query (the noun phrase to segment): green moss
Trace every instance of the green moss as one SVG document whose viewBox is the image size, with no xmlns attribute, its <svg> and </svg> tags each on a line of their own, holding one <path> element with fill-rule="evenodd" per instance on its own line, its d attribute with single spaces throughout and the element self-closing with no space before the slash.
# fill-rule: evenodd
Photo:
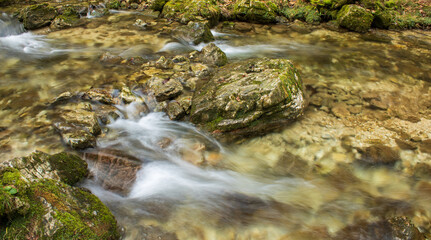
<svg viewBox="0 0 431 240">
<path fill-rule="evenodd" d="M 106 7 L 109 9 L 119 9 L 121 6 L 121 4 L 119 0 L 112 0 L 110 1 L 106 4 Z"/>
<path fill-rule="evenodd" d="M 397 13 L 394 11 L 390 10 L 387 10 L 383 11 L 376 11 L 374 14 L 374 19 L 372 25 L 377 28 L 387 29 L 392 25 L 396 18 Z"/>
<path fill-rule="evenodd" d="M 192 1 L 184 0 L 170 0 L 165 4 L 163 8 L 162 15 L 166 18 L 173 18 L 179 20 L 184 23 L 188 23 L 190 21 L 199 21 L 204 19 L 209 20 L 210 24 L 213 25 L 219 20 L 221 14 L 220 9 L 215 0 L 190 0 Z"/>
<path fill-rule="evenodd" d="M 337 20 L 341 26 L 353 31 L 360 32 L 365 32 L 370 28 L 374 18 L 372 14 L 365 9 L 357 5 L 346 5 L 342 7 L 337 16 Z"/>
<path fill-rule="evenodd" d="M 234 15 L 238 20 L 242 21 L 262 23 L 275 23 L 277 14 L 279 11 L 278 7 L 273 2 L 267 1 L 268 2 L 259 1 L 243 0 L 237 2 L 234 6 Z"/>
<path fill-rule="evenodd" d="M 79 157 L 75 155 L 68 153 L 62 152 L 64 153 L 60 153 L 50 156 L 48 159 L 49 162 L 54 169 L 58 169 L 58 174 L 63 182 L 67 184 L 72 185 L 76 183 L 86 176 L 88 173 L 87 167 L 87 163 Z"/>
<path fill-rule="evenodd" d="M 4 239 L 104 239 L 118 239 L 117 225 L 114 217 L 98 198 L 90 193 L 77 188 L 71 187 L 63 183 L 51 180 L 43 180 L 32 183 L 28 191 L 30 209 L 28 214 L 22 217 L 15 218 L 9 222 L 0 236 Z M 52 226 L 48 228 L 45 217 L 48 214 L 53 218 L 49 220 Z M 70 193 L 72 198 L 68 197 Z"/>
</svg>

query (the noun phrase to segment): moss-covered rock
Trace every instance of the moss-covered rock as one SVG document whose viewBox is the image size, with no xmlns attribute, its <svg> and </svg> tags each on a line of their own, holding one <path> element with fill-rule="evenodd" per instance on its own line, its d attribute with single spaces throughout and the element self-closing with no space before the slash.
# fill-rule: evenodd
<svg viewBox="0 0 431 240">
<path fill-rule="evenodd" d="M 374 19 L 372 25 L 377 28 L 387 29 L 392 25 L 395 20 L 396 16 L 396 12 L 391 10 L 387 10 L 383 11 L 376 11 L 374 14 Z"/>
<path fill-rule="evenodd" d="M 341 26 L 353 31 L 360 32 L 365 32 L 370 28 L 373 21 L 373 15 L 365 9 L 357 5 L 346 5 L 342 7 L 337 16 L 337 20 Z"/>
<path fill-rule="evenodd" d="M 175 38 L 181 41 L 190 42 L 188 43 L 198 44 L 202 42 L 206 43 L 214 40 L 214 37 L 211 32 L 208 26 L 205 22 L 196 22 L 190 21 L 187 25 L 178 27 L 174 29 L 172 33 L 174 37 Z"/>
<path fill-rule="evenodd" d="M 13 159 L 2 163 L 0 167 L 0 219 L 0 239 L 119 239 L 116 220 L 105 205 L 95 196 L 83 189 L 70 186 L 84 177 L 87 173 L 87 164 L 77 156 L 66 153 L 51 155 L 40 152 L 36 152 L 27 157 Z"/>
<path fill-rule="evenodd" d="M 85 22 L 84 20 L 80 18 L 80 15 L 77 9 L 81 7 L 79 6 L 66 5 L 59 10 L 60 14 L 52 21 L 51 26 L 50 24 L 51 29 L 57 30 L 64 29 L 72 27 L 76 27 L 84 24 Z"/>
<path fill-rule="evenodd" d="M 110 0 L 106 5 L 107 8 L 110 9 L 120 9 L 121 5 L 120 1 L 118 0 Z"/>
<path fill-rule="evenodd" d="M 71 185 L 76 183 L 87 175 L 87 163 L 75 155 L 67 153 L 60 153 L 53 155 L 49 155 L 40 151 L 36 151 L 28 156 L 14 159 L 0 164 L 0 169 L 10 167 L 15 169 L 28 181 L 40 179 L 51 179 L 64 182 Z"/>
<path fill-rule="evenodd" d="M 331 9 L 338 9 L 347 4 L 350 4 L 354 2 L 354 0 L 310 0 L 310 2 L 312 5 L 326 8 Z"/>
<path fill-rule="evenodd" d="M 220 8 L 217 4 L 217 0 L 169 0 L 164 6 L 162 11 L 162 15 L 166 18 L 171 18 L 179 20 L 183 23 L 187 23 L 190 21 L 194 21 L 209 20 L 210 24 L 215 24 L 219 19 L 221 14 L 220 12 Z"/>
<path fill-rule="evenodd" d="M 281 13 L 287 18 L 291 21 L 298 20 L 305 21 L 310 24 L 317 24 L 321 22 L 321 14 L 317 8 L 312 6 L 295 6 L 291 8 L 290 7 L 284 8 Z"/>
<path fill-rule="evenodd" d="M 364 7 L 365 8 L 375 10 L 381 10 L 385 9 L 385 7 L 383 1 L 379 0 L 360 0 L 360 5 Z"/>
<path fill-rule="evenodd" d="M 47 26 L 49 26 L 52 20 L 57 16 L 57 12 L 55 8 L 51 6 L 47 3 L 42 3 L 44 4 L 40 4 L 32 5 L 23 9 L 21 15 L 23 19 L 23 23 L 25 28 L 31 30 Z"/>
<path fill-rule="evenodd" d="M 282 59 L 256 59 L 227 65 L 218 69 L 214 77 L 196 91 L 192 99 L 191 121 L 216 134 L 222 133 L 226 136 L 230 135 L 236 137 L 261 134 L 284 125 L 301 115 L 305 107 L 304 97 L 302 87 L 302 82 L 297 71 L 289 60 Z"/>
<path fill-rule="evenodd" d="M 250 22 L 263 23 L 275 23 L 279 10 L 276 4 L 270 1 L 262 1 L 242 0 L 236 2 L 233 9 L 233 14 L 237 20 Z"/>
<path fill-rule="evenodd" d="M 148 7 L 153 10 L 158 11 L 162 11 L 164 6 L 168 1 L 169 0 L 150 0 L 148 3 Z"/>
</svg>

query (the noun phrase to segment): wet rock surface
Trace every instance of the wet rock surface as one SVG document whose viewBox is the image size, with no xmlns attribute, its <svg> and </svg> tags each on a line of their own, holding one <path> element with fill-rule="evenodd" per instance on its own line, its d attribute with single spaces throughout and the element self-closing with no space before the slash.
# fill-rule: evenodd
<svg viewBox="0 0 431 240">
<path fill-rule="evenodd" d="M 99 150 L 88 151 L 83 154 L 83 158 L 89 162 L 92 176 L 95 180 L 101 184 L 101 186 L 110 191 L 116 192 L 123 195 L 127 195 L 136 178 L 137 172 L 141 169 L 142 161 L 121 151 L 113 149 L 97 149 Z"/>
<path fill-rule="evenodd" d="M 242 63 L 229 65 L 221 68 L 211 80 L 196 91 L 192 102 L 191 121 L 204 127 L 206 130 L 224 133 L 233 132 L 237 135 L 242 135 L 259 134 L 278 127 L 300 116 L 305 106 L 302 88 L 302 83 L 294 67 L 289 61 L 280 59 L 276 60 L 268 60 L 264 59 L 247 61 Z"/>
<path fill-rule="evenodd" d="M 56 17 L 57 13 L 56 9 L 48 4 L 49 3 L 45 3 L 43 4 L 39 4 L 30 6 L 22 10 L 21 16 L 22 14 L 23 23 L 25 28 L 31 30 L 39 28 L 50 25 L 52 20 Z"/>
<path fill-rule="evenodd" d="M 0 236 L 4 239 L 75 238 L 98 239 L 117 239 L 119 236 L 115 219 L 106 206 L 95 196 L 86 190 L 71 186 L 82 179 L 87 173 L 87 164 L 77 156 L 66 153 L 51 155 L 40 152 L 36 152 L 27 157 L 19 158 L 4 162 L 0 165 L 1 181 L 0 186 L 8 191 L 1 191 L 0 197 L 3 204 L 0 210 L 0 215 L 8 219 L 1 222 Z"/>
</svg>

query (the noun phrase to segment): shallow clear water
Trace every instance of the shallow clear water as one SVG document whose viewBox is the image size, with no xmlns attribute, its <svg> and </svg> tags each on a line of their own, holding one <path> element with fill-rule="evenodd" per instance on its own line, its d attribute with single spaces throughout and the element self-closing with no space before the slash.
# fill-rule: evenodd
<svg viewBox="0 0 431 240">
<path fill-rule="evenodd" d="M 107 126 L 108 132 L 98 140 L 98 147 L 118 149 L 142 161 L 142 165 L 128 195 L 120 195 L 103 189 L 98 180 L 104 176 L 96 173 L 84 183 L 109 206 L 125 229 L 126 239 L 139 239 L 149 225 L 158 226 L 165 231 L 175 233 L 179 239 L 305 239 L 312 234 L 322 239 L 359 220 L 376 220 L 382 217 L 406 215 L 426 233 L 431 229 L 430 194 L 424 191 L 430 182 L 425 177 L 413 178 L 411 172 L 416 163 L 431 161 L 430 154 L 421 147 L 411 150 L 399 150 L 401 161 L 394 167 L 368 167 L 353 163 L 359 154 L 356 149 L 376 142 L 395 147 L 395 140 L 405 133 L 420 142 L 431 138 L 430 100 L 431 58 L 431 33 L 423 31 L 383 32 L 393 39 L 389 44 L 365 41 L 356 33 L 338 33 L 320 28 L 307 35 L 286 29 L 282 34 L 265 26 L 254 25 L 253 32 L 243 33 L 216 28 L 213 32 L 216 37 L 215 43 L 226 53 L 231 61 L 256 57 L 280 57 L 292 59 L 301 72 L 303 80 L 310 94 L 325 93 L 322 103 L 312 103 L 303 117 L 280 132 L 225 146 L 189 124 L 171 121 L 161 113 L 153 113 L 134 119 L 120 119 Z M 36 149 L 53 152 L 64 149 L 47 116 L 51 110 L 47 103 L 64 91 L 82 91 L 94 86 L 120 86 L 129 84 L 135 70 L 122 65 L 109 67 L 99 62 L 100 55 L 107 51 L 125 57 L 139 56 L 151 59 L 199 50 L 205 45 L 191 46 L 172 39 L 166 34 L 160 34 L 160 28 L 170 25 L 163 21 L 154 21 L 150 16 L 120 12 L 100 19 L 94 18 L 85 28 L 69 29 L 42 35 L 23 31 L 19 24 L 3 14 L 0 21 L 0 160 L 23 155 Z M 374 92 L 393 101 L 385 111 L 368 107 L 364 94 Z M 347 103 L 349 108 L 360 108 L 359 113 L 343 117 L 334 116 L 332 108 L 334 103 Z M 152 30 L 143 30 L 132 25 L 139 18 L 156 22 Z M 159 144 L 169 138 L 168 147 Z M 350 139 L 350 147 L 345 147 L 346 139 Z M 118 108 L 127 111 L 124 105 Z"/>
</svg>

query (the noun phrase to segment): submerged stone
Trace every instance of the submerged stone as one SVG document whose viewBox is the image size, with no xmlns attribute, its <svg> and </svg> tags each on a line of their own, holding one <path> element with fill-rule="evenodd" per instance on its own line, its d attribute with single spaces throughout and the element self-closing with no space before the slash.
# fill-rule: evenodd
<svg viewBox="0 0 431 240">
<path fill-rule="evenodd" d="M 341 26 L 353 31 L 358 32 L 365 32 L 370 28 L 373 21 L 373 15 L 365 9 L 357 5 L 356 5 L 350 4 L 352 5 L 346 5 L 342 7 L 342 8 L 337 15 L 337 20 Z"/>
<path fill-rule="evenodd" d="M 398 152 L 390 147 L 382 145 L 374 145 L 372 146 L 357 150 L 361 153 L 362 157 L 357 161 L 364 163 L 374 165 L 392 165 L 396 163 L 397 161 L 401 160 Z"/>
<path fill-rule="evenodd" d="M 220 133 L 233 135 L 237 137 L 251 135 L 258 135 L 283 126 L 301 115 L 305 107 L 304 96 L 302 82 L 296 69 L 290 61 L 283 59 L 268 59 L 264 58 L 245 61 L 227 65 L 219 69 L 215 76 L 196 91 L 192 100 L 191 121 L 214 133 Z"/>
<path fill-rule="evenodd" d="M 113 149 L 98 149 L 100 150 L 85 152 L 84 157 L 89 163 L 92 174 L 97 182 L 99 182 L 105 189 L 119 193 L 125 196 L 129 191 L 136 178 L 137 172 L 141 169 L 142 161 L 121 151 Z"/>
</svg>

